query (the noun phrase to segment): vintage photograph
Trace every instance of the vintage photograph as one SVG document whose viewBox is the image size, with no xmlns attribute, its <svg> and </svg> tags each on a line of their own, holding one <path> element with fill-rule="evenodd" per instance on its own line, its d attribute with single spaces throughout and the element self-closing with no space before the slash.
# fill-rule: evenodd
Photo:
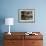
<svg viewBox="0 0 46 46">
<path fill-rule="evenodd" d="M 19 22 L 35 22 L 35 9 L 19 9 L 18 16 L 19 14 Z"/>
</svg>

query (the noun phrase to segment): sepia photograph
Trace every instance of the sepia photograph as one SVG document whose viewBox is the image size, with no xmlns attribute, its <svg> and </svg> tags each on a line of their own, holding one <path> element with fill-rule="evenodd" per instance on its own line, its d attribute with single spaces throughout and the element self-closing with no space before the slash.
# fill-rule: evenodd
<svg viewBox="0 0 46 46">
<path fill-rule="evenodd" d="M 34 22 L 35 20 L 35 9 L 20 9 L 18 13 L 19 17 L 19 22 Z"/>
</svg>

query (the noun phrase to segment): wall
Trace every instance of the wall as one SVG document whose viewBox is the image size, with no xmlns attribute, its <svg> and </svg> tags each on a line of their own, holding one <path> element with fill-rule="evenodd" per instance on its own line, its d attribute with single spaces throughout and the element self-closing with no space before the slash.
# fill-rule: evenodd
<svg viewBox="0 0 46 46">
<path fill-rule="evenodd" d="M 14 26 L 11 27 L 11 31 L 14 32 L 15 31 L 16 32 L 21 31 L 19 32 L 24 32 L 29 31 L 29 32 L 33 31 L 31 32 L 38 31 L 43 32 L 43 35 L 46 31 L 46 0 L 0 0 L 0 18 L 2 19 L 8 17 L 13 17 L 15 20 Z M 26 9 L 24 8 L 29 9 L 35 9 L 35 23 L 19 23 L 18 20 L 18 9 Z M 7 31 L 8 33 L 8 25 L 7 27 L 4 23 L 2 24 L 1 22 L 0 26 L 1 24 L 0 28 L 0 32 L 6 32 Z"/>
<path fill-rule="evenodd" d="M 14 26 L 11 27 L 11 31 L 14 31 L 12 32 L 17 31 L 23 31 L 21 32 L 26 31 L 32 32 L 30 31 L 36 31 L 45 32 L 46 30 L 46 20 L 45 22 L 46 18 L 46 9 L 45 4 L 46 6 L 46 1 L 44 0 L 1 0 L 1 10 L 0 8 L 1 12 L 0 17 L 6 17 L 4 18 L 9 17 L 13 17 L 15 20 Z M 24 8 L 29 9 L 35 9 L 35 23 L 19 23 L 18 20 L 18 9 L 26 9 Z M 1 27 L 2 32 L 8 31 L 8 28 L 4 23 Z"/>
</svg>

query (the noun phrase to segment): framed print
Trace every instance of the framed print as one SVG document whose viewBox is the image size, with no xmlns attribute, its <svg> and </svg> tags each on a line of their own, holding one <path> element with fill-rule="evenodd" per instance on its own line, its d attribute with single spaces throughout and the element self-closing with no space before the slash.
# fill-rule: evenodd
<svg viewBox="0 0 46 46">
<path fill-rule="evenodd" d="M 35 21 L 35 9 L 19 9 L 18 12 L 18 18 L 19 22 L 29 23 L 27 22 L 31 23 L 34 23 Z"/>
</svg>

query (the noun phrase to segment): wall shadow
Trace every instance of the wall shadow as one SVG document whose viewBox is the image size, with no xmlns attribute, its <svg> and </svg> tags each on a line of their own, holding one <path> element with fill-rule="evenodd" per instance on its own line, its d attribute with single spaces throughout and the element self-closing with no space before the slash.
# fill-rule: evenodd
<svg viewBox="0 0 46 46">
<path fill-rule="evenodd" d="M 4 16 L 0 16 L 0 46 L 4 46 L 3 43 L 4 36 L 3 35 L 4 33 L 2 31 L 2 25 L 4 25 L 5 21 L 5 17 Z"/>
</svg>

